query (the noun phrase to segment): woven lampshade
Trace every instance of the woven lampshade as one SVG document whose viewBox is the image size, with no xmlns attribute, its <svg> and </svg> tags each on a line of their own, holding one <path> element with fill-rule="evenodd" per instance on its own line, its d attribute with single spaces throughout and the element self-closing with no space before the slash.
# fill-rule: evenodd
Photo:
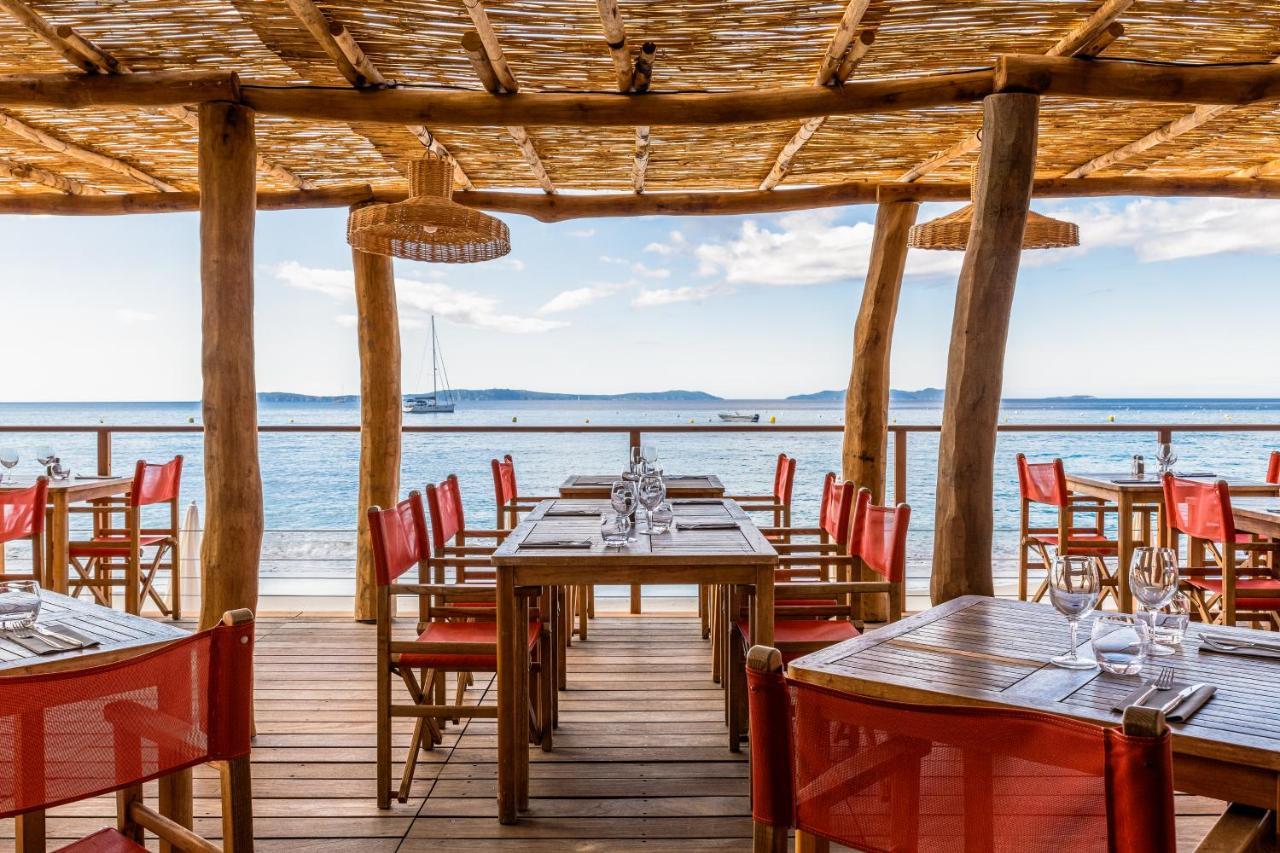
<svg viewBox="0 0 1280 853">
<path fill-rule="evenodd" d="M 914 248 L 962 251 L 966 249 L 975 207 L 971 204 L 944 216 L 912 227 L 908 235 L 908 245 Z M 1080 245 L 1077 224 L 1051 218 L 1028 210 L 1022 249 L 1040 249 L 1070 247 Z M 976 163 L 971 174 L 971 198 L 976 198 L 978 168 Z"/>
<path fill-rule="evenodd" d="M 348 223 L 348 243 L 361 251 L 411 260 L 446 263 L 466 263 L 492 260 L 510 253 L 509 231 L 505 223 L 484 213 L 451 201 L 453 165 L 444 157 L 429 154 L 408 164 L 409 197 L 401 202 L 365 206 L 351 212 Z"/>
</svg>

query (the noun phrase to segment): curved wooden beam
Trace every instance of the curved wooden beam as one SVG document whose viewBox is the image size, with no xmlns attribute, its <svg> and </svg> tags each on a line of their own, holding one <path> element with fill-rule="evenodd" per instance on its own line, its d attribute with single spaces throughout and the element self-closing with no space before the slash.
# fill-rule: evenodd
<svg viewBox="0 0 1280 853">
<path fill-rule="evenodd" d="M 1280 64 L 1266 63 L 1231 66 L 1207 66 L 1175 65 L 1134 61 L 1092 60 L 1058 57 L 1003 55 L 996 60 L 996 92 L 1028 92 L 1042 95 L 1112 100 L 1220 105 L 1231 105 L 1280 100 Z"/>
<path fill-rule="evenodd" d="M 103 106 L 157 107 L 217 101 L 237 102 L 241 96 L 237 74 L 229 72 L 186 71 L 165 71 L 123 75 L 81 74 L 22 74 L 0 75 L 0 104 L 12 106 L 28 106 L 66 108 Z"/>
<path fill-rule="evenodd" d="M 87 196 L 103 196 L 104 191 L 75 179 L 29 164 L 0 158 L 0 175 L 33 184 L 41 185 L 67 195 L 76 197 Z"/>
<path fill-rule="evenodd" d="M 162 192 L 178 191 L 177 187 L 125 161 L 90 148 L 67 141 L 26 123 L 7 113 L 0 112 L 0 128 L 40 146 L 68 157 L 132 179 Z"/>
</svg>

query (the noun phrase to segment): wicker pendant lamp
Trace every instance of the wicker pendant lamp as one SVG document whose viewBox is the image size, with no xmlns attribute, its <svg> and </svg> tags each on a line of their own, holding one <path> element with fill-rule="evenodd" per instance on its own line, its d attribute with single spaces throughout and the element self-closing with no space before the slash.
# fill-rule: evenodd
<svg viewBox="0 0 1280 853">
<path fill-rule="evenodd" d="M 974 213 L 973 201 L 968 205 L 945 216 L 911 227 L 908 236 L 908 245 L 914 248 L 961 251 L 966 249 Z M 1077 224 L 1051 218 L 1028 209 L 1022 249 L 1064 248 L 1080 245 Z M 971 173 L 971 199 L 976 199 L 977 190 L 978 168 L 976 163 Z"/>
<path fill-rule="evenodd" d="M 425 157 L 408 163 L 409 197 L 401 202 L 365 206 L 351 212 L 348 223 L 348 243 L 361 251 L 411 260 L 445 263 L 466 263 L 492 260 L 510 253 L 509 231 L 500 220 L 451 200 L 453 167 L 447 158 L 429 152 Z"/>
</svg>

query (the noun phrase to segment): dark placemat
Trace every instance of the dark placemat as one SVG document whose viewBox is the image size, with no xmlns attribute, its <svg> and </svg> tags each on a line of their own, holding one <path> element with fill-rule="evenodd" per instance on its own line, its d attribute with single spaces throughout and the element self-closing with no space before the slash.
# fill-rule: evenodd
<svg viewBox="0 0 1280 853">
<path fill-rule="evenodd" d="M 1216 687 L 1212 685 L 1204 685 L 1168 712 L 1165 718 L 1170 722 L 1180 722 L 1185 721 L 1195 714 L 1212 698 L 1216 691 Z M 1180 691 L 1190 686 L 1190 682 L 1174 682 L 1170 689 L 1154 691 L 1140 703 L 1140 707 L 1159 708 L 1173 699 Z M 1148 690 L 1150 683 L 1144 682 L 1129 693 L 1112 708 L 1117 712 L 1123 712 L 1125 708 L 1135 704 L 1137 699 Z"/>
</svg>

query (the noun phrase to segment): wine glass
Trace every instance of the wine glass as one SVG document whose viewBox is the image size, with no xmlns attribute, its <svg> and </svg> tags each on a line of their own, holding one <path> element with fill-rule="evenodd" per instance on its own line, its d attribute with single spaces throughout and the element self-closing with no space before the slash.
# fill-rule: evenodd
<svg viewBox="0 0 1280 853">
<path fill-rule="evenodd" d="M 35 453 L 35 459 L 41 465 L 47 468 L 58 457 L 52 447 L 46 445 L 38 448 Z"/>
<path fill-rule="evenodd" d="M 1178 460 L 1178 456 L 1174 452 L 1171 443 L 1167 442 L 1159 442 L 1157 453 L 1155 458 L 1161 475 L 1170 472 Z"/>
<path fill-rule="evenodd" d="M 665 498 L 666 494 L 665 486 L 660 469 L 651 468 L 640 478 L 638 492 L 639 503 L 645 508 L 647 526 L 652 529 L 652 511 L 660 505 Z"/>
<path fill-rule="evenodd" d="M 630 473 L 639 475 L 641 469 L 641 465 L 643 460 L 641 446 L 632 446 L 630 449 Z"/>
<path fill-rule="evenodd" d="M 1101 577 L 1093 558 L 1078 556 L 1057 556 L 1050 572 L 1049 594 L 1052 604 L 1068 620 L 1070 631 L 1070 647 L 1065 653 L 1053 657 L 1050 662 L 1057 666 L 1070 669 L 1094 669 L 1096 665 L 1095 661 L 1080 656 L 1078 649 L 1078 623 L 1080 619 L 1092 612 L 1098 601 L 1101 589 Z"/>
<path fill-rule="evenodd" d="M 1134 549 L 1128 577 L 1129 588 L 1146 613 L 1153 635 L 1157 624 L 1158 612 L 1170 602 L 1178 591 L 1179 571 L 1177 553 L 1170 547 L 1140 547 Z M 1151 651 L 1154 655 L 1170 655 L 1175 650 L 1157 643 Z"/>
<path fill-rule="evenodd" d="M 651 443 L 645 443 L 641 445 L 641 460 L 651 469 L 656 467 L 658 460 L 658 452 L 656 446 Z"/>
<path fill-rule="evenodd" d="M 0 464 L 5 470 L 0 472 L 0 484 L 7 479 L 12 479 L 11 469 L 19 463 L 20 459 L 18 452 L 11 448 L 0 449 Z"/>
<path fill-rule="evenodd" d="M 634 517 L 637 501 L 635 482 L 630 480 L 624 479 L 613 482 L 610 494 L 611 506 L 618 515 L 631 521 L 634 531 Z M 634 541 L 634 536 L 629 536 L 627 541 Z"/>
</svg>

